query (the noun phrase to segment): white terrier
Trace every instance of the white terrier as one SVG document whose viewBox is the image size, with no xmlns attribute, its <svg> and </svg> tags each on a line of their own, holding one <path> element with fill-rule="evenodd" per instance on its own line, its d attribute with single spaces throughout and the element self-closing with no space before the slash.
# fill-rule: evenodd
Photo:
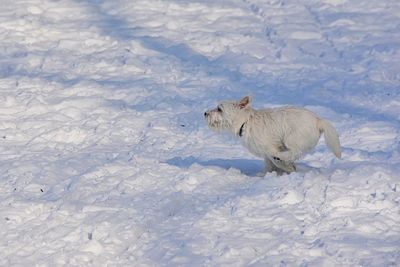
<svg viewBox="0 0 400 267">
<path fill-rule="evenodd" d="M 221 103 L 215 108 L 204 113 L 205 117 L 210 128 L 217 131 L 227 131 L 232 133 L 240 138 L 244 146 L 253 154 L 264 159 L 266 164 L 265 171 L 259 175 L 264 175 L 268 172 L 275 171 L 280 174 L 284 172 L 288 173 L 296 171 L 294 161 L 300 158 L 302 154 L 310 150 L 315 147 L 322 133 L 324 133 L 325 142 L 335 155 L 339 158 L 341 157 L 341 150 L 338 135 L 334 127 L 327 121 L 318 117 L 312 112 L 303 108 L 295 107 L 286 107 L 269 109 L 257 110 L 250 107 L 250 97 L 247 96 L 238 102 L 234 101 L 225 101 Z"/>
</svg>

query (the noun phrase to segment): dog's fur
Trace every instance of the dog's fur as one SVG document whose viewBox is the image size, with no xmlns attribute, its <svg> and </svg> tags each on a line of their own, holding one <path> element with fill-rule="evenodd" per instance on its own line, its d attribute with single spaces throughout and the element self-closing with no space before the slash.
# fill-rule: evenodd
<svg viewBox="0 0 400 267">
<path fill-rule="evenodd" d="M 306 152 L 315 147 L 322 133 L 324 133 L 325 142 L 335 155 L 339 158 L 341 157 L 341 150 L 338 135 L 334 127 L 326 120 L 319 118 L 312 112 L 306 109 L 297 107 L 286 107 L 269 109 L 257 110 L 250 107 L 251 98 L 247 96 L 239 101 L 223 101 L 214 109 L 206 111 L 204 115 L 210 128 L 217 131 L 227 131 L 239 137 L 246 148 L 255 155 L 264 159 L 266 164 L 265 172 L 259 174 L 264 175 L 268 172 L 275 171 L 280 174 L 284 172 L 288 173 L 296 171 L 294 161 L 298 159 Z"/>
</svg>

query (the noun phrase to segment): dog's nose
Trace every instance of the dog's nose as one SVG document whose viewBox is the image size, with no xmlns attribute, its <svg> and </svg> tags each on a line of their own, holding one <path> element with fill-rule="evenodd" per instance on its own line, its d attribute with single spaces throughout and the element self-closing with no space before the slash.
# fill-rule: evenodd
<svg viewBox="0 0 400 267">
<path fill-rule="evenodd" d="M 207 112 L 205 112 L 204 115 L 206 117 L 210 114 Z"/>
</svg>

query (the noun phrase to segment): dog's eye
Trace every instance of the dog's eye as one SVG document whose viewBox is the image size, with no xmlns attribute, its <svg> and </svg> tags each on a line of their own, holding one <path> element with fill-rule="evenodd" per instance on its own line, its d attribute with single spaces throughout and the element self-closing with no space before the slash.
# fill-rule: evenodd
<svg viewBox="0 0 400 267">
<path fill-rule="evenodd" d="M 218 112 L 222 112 L 222 110 L 219 106 L 217 109 Z"/>
</svg>

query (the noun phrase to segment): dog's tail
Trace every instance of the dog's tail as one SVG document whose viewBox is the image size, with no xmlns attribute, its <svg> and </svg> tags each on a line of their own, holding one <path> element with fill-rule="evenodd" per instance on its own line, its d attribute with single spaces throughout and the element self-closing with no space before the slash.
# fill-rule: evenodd
<svg viewBox="0 0 400 267">
<path fill-rule="evenodd" d="M 323 119 L 319 119 L 319 124 L 320 132 L 321 130 L 324 134 L 324 138 L 327 145 L 335 155 L 337 158 L 341 158 L 341 150 L 340 143 L 337 131 L 335 129 L 332 125 L 332 124 L 327 121 Z"/>
</svg>

